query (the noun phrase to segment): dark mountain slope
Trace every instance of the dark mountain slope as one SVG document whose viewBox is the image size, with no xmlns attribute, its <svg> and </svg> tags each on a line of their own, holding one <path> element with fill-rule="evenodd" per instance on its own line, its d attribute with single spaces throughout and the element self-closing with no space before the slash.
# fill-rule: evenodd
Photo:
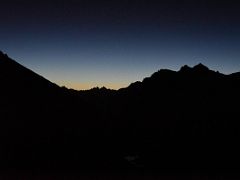
<svg viewBox="0 0 240 180">
<path fill-rule="evenodd" d="M 89 141 L 92 132 L 98 132 L 98 130 L 94 131 L 89 129 L 96 129 L 99 124 L 98 118 L 101 118 L 101 112 L 93 106 L 77 95 L 66 89 L 61 88 L 14 61 L 4 54 L 0 52 L 0 79 L 1 83 L 0 90 L 0 147 L 0 167 L 5 168 L 15 167 L 28 169 L 40 167 L 43 168 L 53 168 L 56 166 L 64 166 L 71 160 L 72 164 L 75 161 L 73 157 L 76 152 L 80 152 L 84 154 L 85 148 L 79 145 L 87 146 L 88 142 L 84 140 L 84 136 L 89 136 Z M 86 149 L 90 152 L 92 150 Z M 79 154 L 79 157 L 83 156 Z"/>
<path fill-rule="evenodd" d="M 16 121 L 17 119 L 21 120 L 28 119 L 28 114 L 32 116 L 31 119 L 37 118 L 40 116 L 44 116 L 44 119 L 49 119 L 60 120 L 57 118 L 64 119 L 65 116 L 71 118 L 75 117 L 74 110 L 76 114 L 79 108 L 83 108 L 84 113 L 85 106 L 91 106 L 78 96 L 69 90 L 65 88 L 61 88 L 55 84 L 51 82 L 39 75 L 21 65 L 4 54 L 0 52 L 0 76 L 1 86 L 0 91 L 1 103 L 1 107 L 13 115 L 14 110 L 18 111 L 20 114 L 16 115 Z M 23 116 L 19 115 L 24 112 Z M 40 118 L 42 122 L 43 117 Z M 74 116 L 70 115 L 74 114 Z"/>
<path fill-rule="evenodd" d="M 1 67 L 1 82 L 9 88 L 14 88 L 14 87 L 19 89 L 21 88 L 25 88 L 26 90 L 32 87 L 37 88 L 35 89 L 41 88 L 45 88 L 51 86 L 57 88 L 57 85 L 54 84 L 37 74 L 21 65 L 15 61 L 9 58 L 7 55 L 0 52 L 0 56 L 1 60 L 0 62 L 1 64 L 0 69 Z M 33 83 L 34 81 L 38 83 Z"/>
</svg>

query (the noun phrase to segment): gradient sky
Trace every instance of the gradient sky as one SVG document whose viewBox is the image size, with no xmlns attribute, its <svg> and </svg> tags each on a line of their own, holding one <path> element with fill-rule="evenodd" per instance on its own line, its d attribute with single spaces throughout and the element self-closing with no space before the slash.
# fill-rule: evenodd
<svg viewBox="0 0 240 180">
<path fill-rule="evenodd" d="M 192 66 L 200 62 L 214 69 L 227 74 L 233 72 L 240 71 L 240 2 L 231 0 L 226 1 L 216 0 L 165 0 L 161 1 L 145 0 L 43 0 L 1 0 L 0 7 L 0 49 L 25 66 L 58 84 L 77 89 L 88 89 L 95 86 L 104 86 L 116 89 L 126 86 L 130 83 L 139 80 L 162 68 L 177 70 L 184 64 Z"/>
</svg>

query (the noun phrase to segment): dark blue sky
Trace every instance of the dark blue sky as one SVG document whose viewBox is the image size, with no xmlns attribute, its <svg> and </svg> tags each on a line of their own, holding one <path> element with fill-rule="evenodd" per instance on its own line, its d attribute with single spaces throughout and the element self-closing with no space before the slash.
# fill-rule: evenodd
<svg viewBox="0 0 240 180">
<path fill-rule="evenodd" d="M 51 0 L 32 1 L 22 0 L 2 0 L 0 7 L 0 49 L 19 62 L 56 83 L 79 89 L 89 88 L 95 86 L 104 86 L 115 88 L 126 86 L 130 83 L 148 76 L 158 69 L 165 68 L 177 70 L 184 64 L 192 66 L 201 62 L 213 69 L 226 73 L 240 71 L 240 5 L 237 1 L 193 0 L 167 0 L 163 1 L 139 0 L 124 0 L 118 1 L 108 0 Z"/>
</svg>

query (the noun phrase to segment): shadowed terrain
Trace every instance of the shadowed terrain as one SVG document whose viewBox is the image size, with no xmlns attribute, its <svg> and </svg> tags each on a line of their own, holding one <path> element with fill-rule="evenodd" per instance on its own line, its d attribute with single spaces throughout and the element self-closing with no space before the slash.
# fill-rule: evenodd
<svg viewBox="0 0 240 180">
<path fill-rule="evenodd" d="M 210 70 L 201 63 L 193 67 L 183 66 L 178 72 L 165 69 L 155 72 L 152 76 L 131 84 L 127 87 L 116 91 L 104 88 L 95 88 L 84 91 L 78 91 L 61 87 L 49 81 L 14 61 L 0 51 L 0 170 L 32 171 L 30 170 L 89 172 L 118 172 L 122 173 L 133 172 L 163 172 L 192 171 L 201 172 L 209 169 L 213 171 L 217 169 L 230 170 L 238 169 L 239 153 L 238 145 L 239 141 L 240 119 L 239 107 L 240 97 L 240 73 L 226 75 Z"/>
</svg>

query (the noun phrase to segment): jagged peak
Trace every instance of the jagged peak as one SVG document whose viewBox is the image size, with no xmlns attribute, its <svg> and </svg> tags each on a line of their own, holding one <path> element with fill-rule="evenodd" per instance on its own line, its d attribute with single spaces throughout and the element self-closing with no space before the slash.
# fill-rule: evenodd
<svg viewBox="0 0 240 180">
<path fill-rule="evenodd" d="M 209 68 L 201 63 L 198 64 L 193 67 L 194 70 L 209 71 Z"/>
<path fill-rule="evenodd" d="M 192 68 L 187 65 L 185 65 L 180 68 L 180 72 L 185 72 L 191 70 Z"/>
<path fill-rule="evenodd" d="M 200 72 L 198 71 L 205 72 L 209 71 L 209 68 L 201 63 L 198 64 L 193 67 L 190 67 L 187 65 L 182 66 L 179 71 L 180 72 L 188 72 L 193 71 L 194 72 L 195 71 Z"/>
<path fill-rule="evenodd" d="M 164 75 L 165 74 L 175 73 L 177 71 L 175 71 L 168 69 L 161 69 L 151 75 L 151 77 L 155 77 Z"/>
</svg>

